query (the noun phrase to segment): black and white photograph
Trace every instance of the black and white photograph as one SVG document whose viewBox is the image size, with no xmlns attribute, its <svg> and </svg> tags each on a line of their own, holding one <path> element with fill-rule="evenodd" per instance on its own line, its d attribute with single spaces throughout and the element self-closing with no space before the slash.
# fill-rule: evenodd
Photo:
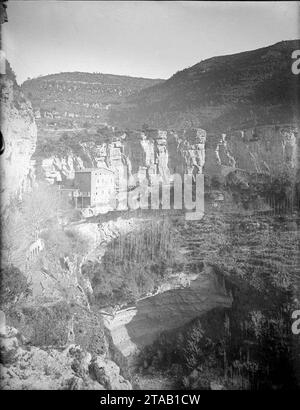
<svg viewBox="0 0 300 410">
<path fill-rule="evenodd" d="M 204 391 L 300 392 L 300 42 L 300 1 L 150 1 L 0 0 L 0 28 L 1 220 L 0 323 L 0 390 L 94 390 L 97 406 L 84 406 L 89 410 L 109 404 L 126 408 L 142 405 L 200 405 Z M 67 395 L 76 402 L 75 392 Z"/>
</svg>

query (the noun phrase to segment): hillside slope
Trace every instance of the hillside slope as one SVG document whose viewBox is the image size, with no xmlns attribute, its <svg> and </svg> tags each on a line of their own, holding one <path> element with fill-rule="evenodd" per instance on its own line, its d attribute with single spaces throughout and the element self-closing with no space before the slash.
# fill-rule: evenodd
<svg viewBox="0 0 300 410">
<path fill-rule="evenodd" d="M 84 118 L 88 119 L 95 118 L 105 119 L 107 112 L 113 104 L 118 104 L 126 97 L 146 87 L 152 86 L 162 81 L 160 80 L 96 73 L 74 72 L 64 72 L 66 73 L 53 74 L 27 80 L 22 85 L 22 89 L 24 93 L 30 100 L 36 112 L 36 118 L 45 117 L 59 119 Z"/>
<path fill-rule="evenodd" d="M 226 56 L 214 57 L 203 61 L 191 67 L 178 72 L 165 82 L 155 85 L 127 98 L 126 103 L 114 108 L 110 115 L 110 124 L 129 127 L 140 127 L 145 123 L 153 127 L 170 128 L 183 128 L 187 126 L 195 126 L 203 128 L 210 132 L 221 131 L 225 132 L 231 129 L 252 127 L 258 125 L 277 123 L 294 123 L 299 115 L 299 96 L 300 92 L 299 77 L 293 74 L 291 70 L 292 61 L 291 57 L 292 51 L 300 48 L 300 39 L 291 41 L 284 41 L 268 47 Z"/>
</svg>

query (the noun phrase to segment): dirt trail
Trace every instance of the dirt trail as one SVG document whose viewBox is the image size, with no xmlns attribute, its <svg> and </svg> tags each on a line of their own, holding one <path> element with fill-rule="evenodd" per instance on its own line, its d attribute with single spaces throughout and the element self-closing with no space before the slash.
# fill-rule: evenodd
<svg viewBox="0 0 300 410">
<path fill-rule="evenodd" d="M 139 385 L 142 391 L 143 390 L 170 390 L 174 389 L 174 381 L 167 377 L 160 375 L 151 375 L 147 376 L 139 376 Z"/>
</svg>

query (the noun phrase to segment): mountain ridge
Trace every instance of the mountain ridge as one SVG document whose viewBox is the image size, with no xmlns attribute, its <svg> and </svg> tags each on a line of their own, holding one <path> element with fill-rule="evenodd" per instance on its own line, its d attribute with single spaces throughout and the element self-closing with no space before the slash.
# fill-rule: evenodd
<svg viewBox="0 0 300 410">
<path fill-rule="evenodd" d="M 46 117 L 44 126 L 49 126 L 49 121 L 54 119 L 64 127 L 68 128 L 72 127 L 72 119 L 76 119 L 81 125 L 88 120 L 95 120 L 99 122 L 105 122 L 107 118 L 107 112 L 114 104 L 120 104 L 127 97 L 131 94 L 143 88 L 154 84 L 160 81 L 159 79 L 150 79 L 139 77 L 122 76 L 111 74 L 93 73 L 77 72 L 69 72 L 57 73 L 26 80 L 21 87 L 25 95 L 32 103 L 36 118 L 40 123 Z"/>
<path fill-rule="evenodd" d="M 135 76 L 119 74 L 115 74 L 98 72 L 73 71 L 72 71 L 67 71 L 63 72 L 60 72 L 43 75 L 40 75 L 36 77 L 28 78 L 29 79 L 23 81 L 20 86 L 22 86 L 27 82 L 35 80 L 43 79 L 44 80 L 51 79 L 55 79 L 51 77 L 56 77 L 60 76 L 62 77 L 66 75 L 70 76 L 75 75 L 99 76 L 108 77 L 106 78 L 113 77 L 117 79 L 120 78 L 138 80 L 154 81 L 158 81 L 160 82 L 165 81 L 165 79 L 155 78 L 150 78 L 139 76 Z"/>
<path fill-rule="evenodd" d="M 187 126 L 202 127 L 210 132 L 261 125 L 269 123 L 284 122 L 297 122 L 300 90 L 298 77 L 293 74 L 291 70 L 292 61 L 291 54 L 296 49 L 300 49 L 300 39 L 281 42 L 254 50 L 229 55 L 212 57 L 183 70 L 179 71 L 162 83 L 144 89 L 128 97 L 124 103 L 110 111 L 110 124 L 126 127 L 139 127 L 145 122 L 151 127 L 172 128 L 183 128 Z"/>
</svg>

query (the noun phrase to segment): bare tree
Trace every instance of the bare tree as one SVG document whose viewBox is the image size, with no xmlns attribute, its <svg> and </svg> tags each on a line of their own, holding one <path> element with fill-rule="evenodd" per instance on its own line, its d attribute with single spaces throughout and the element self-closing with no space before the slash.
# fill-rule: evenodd
<svg viewBox="0 0 300 410">
<path fill-rule="evenodd" d="M 29 229 L 30 235 L 35 240 L 40 231 L 58 222 L 58 218 L 61 214 L 70 207 L 62 197 L 57 187 L 45 184 L 41 184 L 29 193 L 25 195 L 21 205 L 21 209 L 23 216 L 26 228 Z"/>
</svg>

